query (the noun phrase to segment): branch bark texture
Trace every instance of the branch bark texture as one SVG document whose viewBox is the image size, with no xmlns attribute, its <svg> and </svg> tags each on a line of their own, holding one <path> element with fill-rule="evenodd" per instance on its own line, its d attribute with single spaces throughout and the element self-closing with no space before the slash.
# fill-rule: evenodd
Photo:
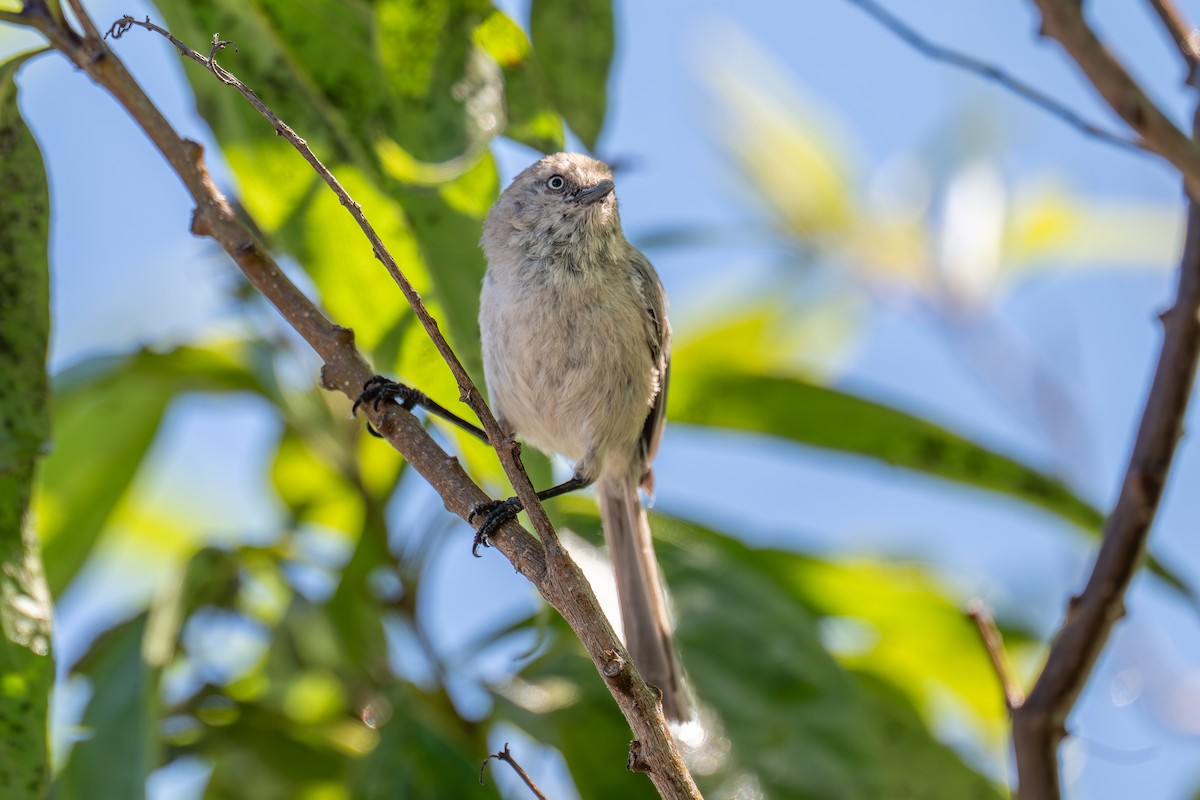
<svg viewBox="0 0 1200 800">
<path fill-rule="evenodd" d="M 513 521 L 504 525 L 491 542 L 568 622 L 585 647 L 642 746 L 651 779 L 663 798 L 700 798 L 699 792 L 682 762 L 660 709 L 659 693 L 644 682 L 635 670 L 581 571 L 560 545 L 519 461 L 517 449 L 501 433 L 498 425 L 415 291 L 372 228 L 359 207 L 299 137 L 236 78 L 205 57 L 173 40 L 176 47 L 214 72 L 220 80 L 238 89 L 301 153 L 332 188 L 363 229 L 374 252 L 396 280 L 457 379 L 465 401 L 478 414 L 541 538 L 541 542 Z M 286 277 L 269 252 L 238 219 L 206 169 L 201 146 L 179 136 L 114 53 L 104 43 L 78 0 L 70 4 L 87 34 L 81 36 L 39 2 L 27 2 L 19 20 L 43 33 L 52 45 L 117 99 L 160 151 L 196 203 L 191 231 L 217 241 L 254 285 L 323 359 L 322 384 L 355 399 L 373 372 L 355 347 L 352 331 L 333 323 Z M 437 444 L 413 415 L 395 405 L 378 410 L 364 409 L 373 425 L 441 495 L 447 508 L 465 520 L 474 506 L 489 499 L 454 459 Z"/>
</svg>

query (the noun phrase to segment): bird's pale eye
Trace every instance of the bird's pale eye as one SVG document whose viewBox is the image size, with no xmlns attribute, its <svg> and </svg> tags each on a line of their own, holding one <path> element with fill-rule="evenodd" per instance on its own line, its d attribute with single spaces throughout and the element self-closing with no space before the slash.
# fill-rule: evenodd
<svg viewBox="0 0 1200 800">
<path fill-rule="evenodd" d="M 547 186 L 552 190 L 558 191 L 563 189 L 565 186 L 565 179 L 560 175 L 552 175 L 547 181 Z"/>
</svg>

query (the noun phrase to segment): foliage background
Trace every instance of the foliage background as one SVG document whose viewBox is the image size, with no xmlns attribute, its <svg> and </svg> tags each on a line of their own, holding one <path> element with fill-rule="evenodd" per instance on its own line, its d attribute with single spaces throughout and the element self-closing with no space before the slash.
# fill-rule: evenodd
<svg viewBox="0 0 1200 800">
<path fill-rule="evenodd" d="M 994 605 L 1027 672 L 1088 562 L 1089 538 L 1119 476 L 1158 333 L 1153 320 L 1178 249 L 1180 192 L 1163 167 L 1085 139 L 980 81 L 921 59 L 847 4 L 617 3 L 607 109 L 595 80 L 607 54 L 604 2 L 581 24 L 559 5 L 468 3 L 235 3 L 89 4 L 98 20 L 149 14 L 198 47 L 216 30 L 242 47 L 222 57 L 332 164 L 436 306 L 465 362 L 473 366 L 478 222 L 497 190 L 536 153 L 496 134 L 502 121 L 498 79 L 507 86 L 507 133 L 528 144 L 556 143 L 561 115 L 601 156 L 627 164 L 617 179 L 627 232 L 655 260 L 670 294 L 677 336 L 669 430 L 659 459 L 656 534 L 679 617 L 684 660 L 710 715 L 690 736 L 700 777 L 711 795 L 992 797 L 1006 778 L 1003 706 L 979 645 L 959 610 L 975 595 Z M 247 797 L 473 796 L 476 762 L 508 741 L 554 797 L 650 794 L 648 781 L 620 770 L 628 732 L 571 640 L 499 558 L 470 559 L 467 534 L 386 447 L 365 439 L 340 402 L 310 388 L 316 364 L 207 243 L 188 237 L 185 197 L 117 106 L 55 57 L 38 58 L 20 72 L 21 108 L 41 146 L 50 176 L 55 451 L 42 468 L 35 510 L 57 608 L 55 734 L 59 797 Z M 203 142 L 220 178 L 338 320 L 353 326 L 381 369 L 399 373 L 447 401 L 455 392 L 418 332 L 397 316 L 403 301 L 302 163 L 238 99 L 154 37 L 132 33 L 116 47 L 182 132 Z M 1146 575 L 1073 720 L 1065 773 L 1071 797 L 1188 796 L 1196 789 L 1197 610 L 1165 581 Z M 1054 51 L 1032 40 L 1028 9 L 1012 2 L 983 3 L 966 19 L 945 2 L 892 4 L 931 37 L 1001 63 L 1098 118 L 1105 116 Z M 1200 585 L 1195 539 L 1197 451 L 1185 443 L 1152 548 L 1187 586 Z M 1169 106 L 1183 103 L 1169 50 L 1141 8 L 1101 9 L 1100 23 Z M 552 510 L 588 541 L 597 542 L 591 503 L 569 500 Z M 503 491 L 486 450 L 455 440 L 473 469 Z M 375 15 L 378 62 L 362 46 Z M 494 784 L 519 797 L 508 774 Z"/>
</svg>

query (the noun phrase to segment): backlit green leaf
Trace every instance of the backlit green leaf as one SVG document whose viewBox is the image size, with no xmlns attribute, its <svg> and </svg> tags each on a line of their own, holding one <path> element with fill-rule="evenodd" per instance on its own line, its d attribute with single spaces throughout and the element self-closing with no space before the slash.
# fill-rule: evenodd
<svg viewBox="0 0 1200 800">
<path fill-rule="evenodd" d="M 208 348 L 182 348 L 162 354 L 144 351 L 128 356 L 94 358 L 59 376 L 55 414 L 55 447 L 40 473 L 37 499 L 38 519 L 47 577 L 52 592 L 58 595 L 86 560 L 110 516 L 137 473 L 173 397 L 188 391 L 251 391 L 270 394 L 275 392 L 266 364 L 259 361 L 255 350 L 236 343 Z"/>
<path fill-rule="evenodd" d="M 539 62 L 543 65 L 551 93 L 558 108 L 572 130 L 588 148 L 594 149 L 605 118 L 607 106 L 607 86 L 614 42 L 612 0 L 579 0 L 575 2 L 561 2 L 557 0 L 533 0 L 530 19 L 531 37 Z"/>
<path fill-rule="evenodd" d="M 158 672 L 145 662 L 142 652 L 146 618 L 144 614 L 117 627 L 100 638 L 79 666 L 78 671 L 90 679 L 94 691 L 82 722 L 87 738 L 76 744 L 57 782 L 59 800 L 91 800 L 95 798 L 120 798 L 130 800 L 146 797 L 145 780 L 157 764 L 157 694 Z"/>
<path fill-rule="evenodd" d="M 47 181 L 39 148 L 19 112 L 14 75 L 32 53 L 0 63 L 0 216 L 0 527 L 0 794 L 13 800 L 33 800 L 44 796 L 49 772 L 47 740 L 48 698 L 55 668 L 50 656 L 52 611 L 33 523 L 28 511 L 36 465 L 51 431 L 46 363 L 50 317 L 47 243 L 50 211 Z"/>
</svg>

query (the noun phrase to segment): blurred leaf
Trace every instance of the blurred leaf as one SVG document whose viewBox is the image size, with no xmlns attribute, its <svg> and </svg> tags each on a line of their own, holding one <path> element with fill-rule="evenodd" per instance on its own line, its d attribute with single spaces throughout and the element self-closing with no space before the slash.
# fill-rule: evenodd
<svg viewBox="0 0 1200 800">
<path fill-rule="evenodd" d="M 700 61 L 701 75 L 721 105 L 716 111 L 722 146 L 753 185 L 752 198 L 765 206 L 789 232 L 800 235 L 813 244 L 852 231 L 858 215 L 851 162 L 845 151 L 851 138 L 832 109 L 820 107 L 756 41 L 734 25 L 722 25 L 719 37 L 711 34 L 704 46 L 722 56 Z"/>
<path fill-rule="evenodd" d="M 94 692 L 82 719 L 89 738 L 76 744 L 57 782 L 56 800 L 92 800 L 96 798 L 118 798 L 132 800 L 145 797 L 145 779 L 158 764 L 157 715 L 157 694 L 158 674 L 142 657 L 143 636 L 147 623 L 146 615 L 142 614 L 104 634 L 94 645 L 77 667 L 77 671 L 89 678 Z"/>
<path fill-rule="evenodd" d="M 760 433 L 792 440 L 804 445 L 865 456 L 893 465 L 1008 495 L 1046 509 L 1095 534 L 1104 520 L 1101 513 L 1073 494 L 1064 484 L 1006 457 L 990 451 L 933 424 L 887 406 L 797 378 L 749 374 L 729 369 L 720 372 L 697 365 L 692 369 L 678 368 L 672 375 L 669 416 L 673 421 L 726 429 Z"/>
<path fill-rule="evenodd" d="M 36 462 L 41 456 L 51 429 L 46 359 L 50 320 L 48 278 L 49 195 L 41 154 L 19 111 L 14 75 L 32 53 L 0 63 L 0 187 L 0 307 L 0 431 L 0 789 L 6 799 L 21 800 L 44 797 L 49 774 L 47 735 L 49 693 L 54 679 L 54 665 L 50 655 L 52 609 L 36 537 L 28 511 Z"/>
<path fill-rule="evenodd" d="M 374 5 L 375 33 L 380 76 L 388 113 L 385 130 L 403 148 L 422 161 L 443 161 L 465 153 L 481 153 L 488 140 L 499 132 L 502 117 L 500 72 L 495 63 L 472 44 L 472 33 L 492 10 L 489 0 L 378 0 Z"/>
<path fill-rule="evenodd" d="M 204 795 L 205 800 L 294 800 L 298 798 L 316 798 L 334 800 L 357 800 L 344 791 L 349 758 L 335 747 L 329 735 L 335 728 L 298 725 L 279 711 L 256 704 L 232 704 L 223 698 L 213 697 L 210 707 L 221 712 L 212 717 L 214 723 L 199 744 L 199 752 L 213 763 L 213 771 Z"/>
<path fill-rule="evenodd" d="M 1015 278 L 1021 278 L 1032 272 L 1044 270 L 1097 270 L 1118 266 L 1124 269 L 1148 268 L 1161 270 L 1174 265 L 1178 257 L 1178 243 L 1183 237 L 1183 222 L 1175 205 L 1157 205 L 1116 200 L 1089 198 L 1043 178 L 1014 186 L 1006 214 L 1003 247 L 1003 268 Z"/>
<path fill-rule="evenodd" d="M 1008 795 L 979 774 L 965 767 L 960 757 L 950 748 L 933 740 L 909 699 L 880 677 L 857 674 L 856 681 L 866 714 L 872 721 L 865 735 L 873 741 L 880 761 L 876 762 L 882 788 L 871 796 L 885 798 L 920 798 L 954 800 L 1000 800 Z"/>
<path fill-rule="evenodd" d="M 508 137 L 545 153 L 554 153 L 564 148 L 564 128 L 562 119 L 554 109 L 546 77 L 532 50 L 530 42 L 519 26 L 503 12 L 494 9 L 473 32 L 473 40 L 489 54 L 501 67 L 504 77 L 506 109 L 508 121 L 503 133 Z"/>
<path fill-rule="evenodd" d="M 253 348 L 234 343 L 203 348 L 180 348 L 163 354 L 143 351 L 127 356 L 94 358 L 60 375 L 55 417 L 56 443 L 39 476 L 37 508 L 48 582 L 52 592 L 59 595 L 87 558 L 103 528 L 140 467 L 172 398 L 186 391 L 251 391 L 273 395 L 275 388 Z"/>
<path fill-rule="evenodd" d="M 544 67 L 551 94 L 570 128 L 589 149 L 594 150 L 606 113 L 609 71 L 614 45 L 614 29 L 611 0 L 577 0 L 573 2 L 561 2 L 557 0 L 533 0 L 530 15 L 531 40 L 539 61 Z"/>
<path fill-rule="evenodd" d="M 1063 482 L 986 449 L 940 427 L 887 406 L 798 378 L 744 373 L 727 364 L 690 363 L 677 359 L 671 382 L 669 414 L 671 421 L 724 429 L 758 433 L 788 439 L 804 445 L 863 456 L 896 466 L 1006 495 L 1051 512 L 1097 537 L 1103 528 L 1104 514 L 1074 494 Z M 1152 556 L 1146 562 L 1151 571 L 1189 599 L 1195 600 L 1194 590 L 1178 575 Z"/>
<path fill-rule="evenodd" d="M 381 619 L 382 607 L 369 591 L 368 578 L 375 569 L 390 563 L 387 548 L 388 528 L 382 513 L 384 499 L 394 486 L 402 463 L 397 456 L 384 471 L 391 476 L 391 483 L 380 498 L 359 490 L 348 481 L 348 475 L 338 471 L 336 460 L 323 458 L 312 450 L 295 429 L 288 429 L 281 440 L 272 469 L 273 482 L 277 492 L 292 513 L 295 523 L 317 524 L 339 532 L 356 543 L 349 561 L 342 570 L 337 587 L 328 604 L 330 617 L 341 639 L 348 665 L 375 674 L 386 668 L 386 642 Z M 382 443 L 371 442 L 379 450 Z M 341 468 L 355 470 L 343 463 Z"/>
<path fill-rule="evenodd" d="M 410 684 L 397 682 L 385 694 L 393 715 L 380 729 L 380 745 L 358 766 L 352 796 L 357 800 L 391 800 L 395 798 L 496 798 L 500 796 L 493 782 L 479 786 L 479 767 L 488 750 L 484 727 L 462 721 L 444 696 L 429 694 Z"/>
<path fill-rule="evenodd" d="M 627 800 L 658 798 L 658 794 L 647 777 L 621 768 L 629 755 L 630 729 L 579 641 L 557 614 L 553 614 L 545 634 L 546 649 L 510 683 L 497 689 L 494 719 L 508 721 L 542 744 L 559 749 L 572 773 L 581 799 L 620 797 Z"/>
<path fill-rule="evenodd" d="M 825 639 L 841 663 L 862 673 L 872 674 L 907 695 L 909 703 L 927 711 L 937 697 L 949 693 L 987 727 L 990 734 L 998 737 L 1007 725 L 1007 711 L 989 659 L 976 631 L 960 604 L 954 603 L 921 566 L 857 560 L 834 562 L 792 555 L 782 564 L 796 592 L 808 608 L 823 618 L 849 625 L 847 646 L 842 650 Z M 1005 643 L 1012 649 L 1012 637 Z"/>
<path fill-rule="evenodd" d="M 874 603 L 858 603 L 804 584 L 808 578 L 829 573 L 842 576 L 852 569 L 782 551 L 754 549 L 711 531 L 657 514 L 651 519 L 657 548 L 677 614 L 677 635 L 686 675 L 703 707 L 714 709 L 720 721 L 708 738 L 726 737 L 731 745 L 727 762 L 702 773 L 704 790 L 714 796 L 730 796 L 746 785 L 748 773 L 767 797 L 839 798 L 920 796 L 934 798 L 999 797 L 995 789 L 931 736 L 912 707 L 913 700 L 894 688 L 884 692 L 871 689 L 868 679 L 846 671 L 825 649 L 817 622 L 824 613 L 856 614 L 878 624 L 888 643 L 878 660 L 862 656 L 858 667 L 884 671 L 917 668 L 919 674 L 881 676 L 907 692 L 926 675 L 926 665 L 891 657 L 908 643 L 897 639 L 912 631 Z M 585 657 L 573 673 L 556 661 L 552 669 L 541 662 L 557 651 L 552 649 L 521 676 L 553 683 L 555 676 L 573 676 L 576 681 L 556 689 L 562 699 L 552 713 L 531 718 L 528 711 L 514 712 L 514 721 L 544 743 L 561 746 L 572 734 L 545 727 L 564 714 L 594 714 L 605 690 Z M 578 498 L 559 498 L 549 505 L 558 523 L 597 539 L 598 520 L 591 502 Z M 964 655 L 957 664 L 971 663 L 969 676 L 949 676 L 935 666 L 931 679 L 946 680 L 951 691 L 960 691 L 972 679 L 981 681 L 999 698 L 990 669 Z M 938 763 L 938 772 L 905 770 L 905 761 Z M 928 593 L 920 592 L 912 608 L 919 617 L 933 601 Z M 597 722 L 567 717 L 569 727 L 590 731 Z M 505 695 L 546 698 L 546 691 L 531 694 L 518 685 Z M 902 738 L 877 733 L 886 721 Z M 563 749 L 569 765 L 584 755 Z M 722 756 L 700 751 L 707 764 Z M 925 617 L 938 621 L 944 605 Z M 896 582 L 881 566 L 875 573 Z M 917 641 L 918 650 L 929 653 L 928 644 Z M 909 606 L 898 602 L 897 615 Z M 815 595 L 823 606 L 809 605 Z"/>
</svg>

